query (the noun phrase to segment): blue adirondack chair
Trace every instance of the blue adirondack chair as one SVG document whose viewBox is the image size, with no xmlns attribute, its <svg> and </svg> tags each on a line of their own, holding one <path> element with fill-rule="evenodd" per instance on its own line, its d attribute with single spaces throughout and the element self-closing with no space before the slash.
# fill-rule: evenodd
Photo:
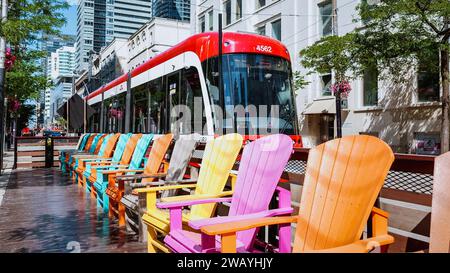
<svg viewBox="0 0 450 273">
<path fill-rule="evenodd" d="M 73 168 L 72 168 L 69 170 L 74 177 L 75 181 L 79 180 L 78 179 L 78 175 L 75 171 L 78 167 L 78 159 L 72 155 L 71 155 L 69 159 L 69 166 L 71 166 L 73 162 L 74 163 Z M 101 156 L 104 154 L 109 140 L 113 135 L 114 134 L 110 134 L 106 136 L 105 137 L 99 150 L 98 155 Z"/>
<path fill-rule="evenodd" d="M 117 145 L 114 151 L 113 157 L 109 159 L 101 158 L 96 158 L 84 160 L 82 161 L 89 162 L 96 162 L 101 161 L 110 160 L 113 162 L 119 162 L 122 157 L 124 151 L 127 143 L 130 138 L 132 135 L 132 133 L 127 133 L 129 134 L 124 134 L 120 135 Z M 83 179 L 86 184 L 86 192 L 90 193 L 91 189 L 91 185 L 92 186 L 90 182 L 87 178 L 90 176 L 91 172 L 92 165 L 91 164 L 87 164 L 85 169 L 82 175 L 83 175 Z"/>
<path fill-rule="evenodd" d="M 89 138 L 91 134 L 89 133 L 82 135 L 79 141 L 76 149 L 68 149 L 60 151 L 60 158 L 59 156 L 60 164 L 60 168 L 63 173 L 67 173 L 66 157 L 69 155 L 74 153 L 83 151 Z"/>
<path fill-rule="evenodd" d="M 146 134 L 141 137 L 137 144 L 132 157 L 131 161 L 129 165 L 112 165 L 101 167 L 96 168 L 97 178 L 94 184 L 97 194 L 97 204 L 102 207 L 106 213 L 109 209 L 109 198 L 106 193 L 106 189 L 108 185 L 108 174 L 102 173 L 101 170 L 114 170 L 127 168 L 131 170 L 137 170 L 142 169 L 141 165 L 142 166 L 145 159 L 145 155 L 147 151 L 154 136 L 153 134 Z"/>
</svg>

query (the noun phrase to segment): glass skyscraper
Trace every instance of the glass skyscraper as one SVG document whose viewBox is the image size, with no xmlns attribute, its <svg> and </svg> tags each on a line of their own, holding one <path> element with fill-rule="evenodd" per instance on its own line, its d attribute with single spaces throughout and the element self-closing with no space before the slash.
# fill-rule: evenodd
<svg viewBox="0 0 450 273">
<path fill-rule="evenodd" d="M 152 0 L 152 12 L 154 17 L 158 17 L 190 22 L 190 6 L 191 0 Z"/>
</svg>

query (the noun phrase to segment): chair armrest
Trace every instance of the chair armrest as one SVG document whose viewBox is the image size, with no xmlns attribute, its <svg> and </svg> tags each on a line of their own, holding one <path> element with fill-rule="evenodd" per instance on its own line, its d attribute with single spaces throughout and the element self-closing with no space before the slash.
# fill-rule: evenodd
<svg viewBox="0 0 450 273">
<path fill-rule="evenodd" d="M 99 158 L 97 159 L 88 160 L 87 163 L 87 164 L 92 165 L 109 164 L 118 164 L 121 162 L 114 162 L 113 163 L 112 158 Z"/>
<path fill-rule="evenodd" d="M 144 170 L 143 169 L 137 170 L 122 169 L 118 169 L 116 170 L 110 170 L 100 171 L 101 174 L 110 174 L 123 173 L 136 172 L 134 173 L 144 172 Z"/>
<path fill-rule="evenodd" d="M 134 195 L 135 194 L 142 193 L 149 193 L 162 191 L 169 190 L 173 190 L 187 188 L 196 188 L 197 185 L 195 184 L 188 184 L 184 185 L 176 185 L 170 186 L 154 187 L 150 187 L 137 189 L 133 190 Z M 150 185 L 153 183 L 147 183 Z"/>
<path fill-rule="evenodd" d="M 293 208 L 280 208 L 278 209 L 267 210 L 261 212 L 242 215 L 234 216 L 229 216 L 217 217 L 205 219 L 189 221 L 189 226 L 196 230 L 200 230 L 204 226 L 229 223 L 227 224 L 233 224 L 236 222 L 261 218 L 267 217 L 282 216 L 288 216 L 293 212 Z"/>
<path fill-rule="evenodd" d="M 191 199 L 187 199 L 187 195 L 176 196 L 172 196 L 163 198 L 161 198 L 161 202 L 167 202 L 165 203 L 172 202 L 176 202 L 189 200 L 193 200 L 210 199 L 214 199 L 228 197 L 232 196 L 233 192 L 231 191 L 227 191 L 217 194 L 209 194 L 193 195 L 189 195 Z M 228 201 L 222 201 L 225 202 L 230 202 Z M 191 205 L 186 205 L 189 206 Z"/>
<path fill-rule="evenodd" d="M 232 198 L 217 198 L 216 196 L 207 194 L 201 194 L 199 195 L 193 195 L 179 196 L 184 198 L 181 199 L 183 200 L 178 201 L 174 201 L 170 202 L 170 197 L 166 198 L 156 205 L 158 207 L 156 208 L 165 209 L 172 209 L 195 205 L 215 203 L 230 202 Z M 163 202 L 167 200 L 169 200 L 169 202 Z"/>
<path fill-rule="evenodd" d="M 392 236 L 385 234 L 387 235 L 378 236 L 371 238 L 360 240 L 350 244 L 338 247 L 321 250 L 311 251 L 305 251 L 311 253 L 366 253 L 370 252 L 379 247 L 390 244 L 394 242 L 394 238 Z"/>
<path fill-rule="evenodd" d="M 103 165 L 95 166 L 95 165 L 91 167 L 94 168 L 98 170 L 105 169 L 113 168 L 120 169 L 124 169 L 128 167 L 128 165 Z"/>
<path fill-rule="evenodd" d="M 116 180 L 125 181 L 131 181 L 139 179 L 150 178 L 161 178 L 166 176 L 168 174 L 164 173 L 156 173 L 158 174 L 154 174 L 144 175 L 145 174 L 139 175 L 126 175 L 118 176 L 117 175 Z"/>
<path fill-rule="evenodd" d="M 205 226 L 201 228 L 202 232 L 208 235 L 217 235 L 233 233 L 266 226 L 276 225 L 293 223 L 297 222 L 299 216 L 285 216 L 283 217 L 268 217 L 252 219 L 243 221 L 235 222 L 231 225 L 230 223 L 211 225 Z"/>
<path fill-rule="evenodd" d="M 83 158 L 82 161 L 87 164 L 90 164 L 100 161 L 112 160 L 109 158 L 96 157 L 94 158 Z"/>
</svg>

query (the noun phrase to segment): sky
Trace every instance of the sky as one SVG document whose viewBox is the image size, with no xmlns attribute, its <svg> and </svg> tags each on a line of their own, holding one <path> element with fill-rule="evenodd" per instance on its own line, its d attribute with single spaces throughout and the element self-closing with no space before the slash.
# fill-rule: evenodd
<svg viewBox="0 0 450 273">
<path fill-rule="evenodd" d="M 77 14 L 77 5 L 76 7 L 77 0 L 68 0 L 67 2 L 72 5 L 71 6 L 70 8 L 64 11 L 64 15 L 65 15 L 67 21 L 65 26 L 62 27 L 61 30 L 63 34 L 70 34 L 74 35 L 76 34 Z"/>
</svg>

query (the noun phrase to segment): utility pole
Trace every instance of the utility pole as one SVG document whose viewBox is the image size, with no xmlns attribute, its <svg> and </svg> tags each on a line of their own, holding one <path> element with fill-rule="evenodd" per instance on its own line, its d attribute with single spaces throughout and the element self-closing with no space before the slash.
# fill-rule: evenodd
<svg viewBox="0 0 450 273">
<path fill-rule="evenodd" d="M 0 175 L 2 174 L 3 166 L 3 156 L 4 148 L 5 134 L 4 130 L 5 126 L 5 88 L 4 90 L 5 82 L 5 71 L 6 45 L 6 41 L 5 37 L 0 37 Z M 2 24 L 6 22 L 7 18 L 8 8 L 8 0 L 1 0 L 1 20 Z"/>
<path fill-rule="evenodd" d="M 342 109 L 341 90 L 337 87 L 335 94 L 336 99 L 335 104 L 336 102 L 336 134 L 337 138 L 342 138 Z M 332 27 L 333 35 L 339 36 L 338 35 L 338 30 L 337 9 L 337 0 L 332 0 Z"/>
<path fill-rule="evenodd" d="M 218 16 L 218 65 L 219 81 L 218 86 L 219 84 L 219 98 L 222 114 L 222 120 L 220 121 L 221 131 L 222 129 L 222 133 L 224 136 L 226 132 L 225 129 L 225 118 L 226 118 L 225 99 L 223 81 L 223 73 L 222 69 L 223 55 L 223 17 L 222 13 L 219 13 Z"/>
</svg>

